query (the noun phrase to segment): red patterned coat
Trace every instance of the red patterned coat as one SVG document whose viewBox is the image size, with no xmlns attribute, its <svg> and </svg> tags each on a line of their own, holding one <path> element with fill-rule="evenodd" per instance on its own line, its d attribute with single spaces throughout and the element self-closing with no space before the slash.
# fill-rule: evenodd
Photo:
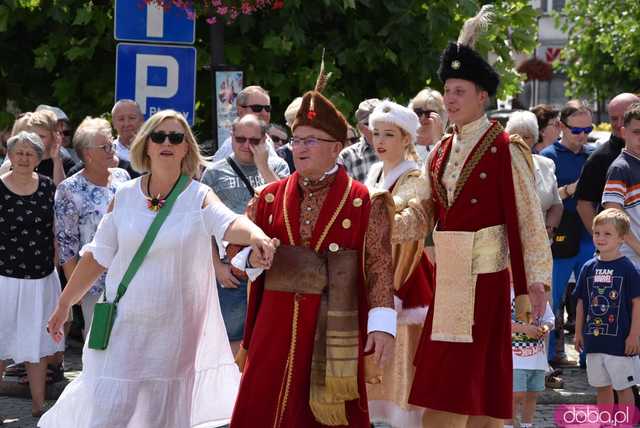
<svg viewBox="0 0 640 428">
<path fill-rule="evenodd" d="M 238 396 L 231 423 L 231 428 L 276 427 L 323 427 L 314 418 L 309 405 L 310 375 L 315 333 L 321 295 L 267 290 L 264 287 L 264 274 L 251 284 L 243 345 L 248 352 Z M 333 243 L 341 248 L 358 250 L 364 268 L 364 245 L 371 207 L 370 196 L 365 186 L 347 176 L 344 168 L 340 167 L 322 206 L 318 220 L 315 224 L 309 246 L 319 252 L 326 252 Z M 257 203 L 255 222 L 271 237 L 277 237 L 285 245 L 301 245 L 300 224 L 301 197 L 298 185 L 299 175 L 295 173 L 288 178 L 268 185 L 261 191 Z M 360 398 L 346 403 L 348 426 L 366 428 L 370 426 L 364 377 L 363 348 L 366 340 L 368 304 L 364 273 L 361 268 L 356 289 L 359 297 L 359 344 L 358 387 Z M 391 297 L 391 284 L 389 284 L 389 297 Z"/>
<path fill-rule="evenodd" d="M 436 410 L 469 415 L 483 415 L 499 418 L 512 418 L 512 388 L 510 276 L 508 269 L 497 272 L 479 275 L 477 279 L 472 343 L 456 343 L 431 340 L 431 335 L 434 311 L 429 311 L 420 344 L 415 357 L 416 373 L 409 403 Z M 496 225 L 506 225 L 514 287 L 517 295 L 527 293 L 527 284 L 517 215 L 508 135 L 499 124 L 493 123 L 469 154 L 463 167 L 451 205 L 447 199 L 447 192 L 442 183 L 442 177 L 452 148 L 453 136 L 442 141 L 437 147 L 429 167 L 437 228 L 443 231 L 476 231 Z"/>
</svg>

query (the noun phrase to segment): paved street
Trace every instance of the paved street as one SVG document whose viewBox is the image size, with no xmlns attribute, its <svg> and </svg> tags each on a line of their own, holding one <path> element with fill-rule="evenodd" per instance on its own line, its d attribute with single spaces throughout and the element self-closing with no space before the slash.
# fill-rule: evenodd
<svg viewBox="0 0 640 428">
<path fill-rule="evenodd" d="M 35 428 L 37 420 L 31 416 L 31 403 L 30 399 L 24 398 L 19 398 L 4 395 L 8 391 L 14 394 L 24 391 L 15 387 L 15 383 L 11 382 L 12 386 L 0 383 L 0 420 L 4 417 L 4 425 L 0 424 L 4 428 Z M 71 347 L 65 352 L 65 377 L 70 381 L 78 376 L 81 370 L 81 343 L 72 340 Z M 58 395 L 68 382 L 61 382 L 49 388 L 46 394 L 51 395 Z M 47 401 L 46 408 L 52 407 L 54 401 Z M 13 379 L 8 380 L 13 382 Z"/>
<path fill-rule="evenodd" d="M 557 427 L 553 422 L 553 413 L 558 404 L 581 403 L 595 403 L 595 391 L 588 386 L 586 379 L 586 372 L 578 368 L 573 369 L 564 369 L 562 376 L 565 384 L 563 389 L 546 391 L 541 395 L 535 421 L 535 427 Z M 36 420 L 31 417 L 30 399 L 9 397 L 0 395 L 0 415 L 5 417 L 3 428 L 36 428 Z M 65 362 L 66 369 L 65 376 L 70 380 L 78 376 L 81 369 L 81 345 L 77 342 L 73 342 L 71 348 L 67 350 Z M 571 359 L 577 360 L 577 355 L 571 346 L 567 346 L 567 352 Z M 51 406 L 54 401 L 49 401 L 46 405 Z M 55 388 L 61 388 L 63 384 L 58 384 Z M 0 386 L 0 391 L 7 389 Z M 52 393 L 57 391 L 48 391 Z"/>
</svg>

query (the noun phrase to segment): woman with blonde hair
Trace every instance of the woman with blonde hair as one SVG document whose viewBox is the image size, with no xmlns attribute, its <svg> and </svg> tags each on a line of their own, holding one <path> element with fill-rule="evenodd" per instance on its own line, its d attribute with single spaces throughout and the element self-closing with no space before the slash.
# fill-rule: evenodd
<svg viewBox="0 0 640 428">
<path fill-rule="evenodd" d="M 420 339 L 422 328 L 432 296 L 431 283 L 432 268 L 424 252 L 424 239 L 430 228 L 430 215 L 426 202 L 429 196 L 425 194 L 426 185 L 418 164 L 419 158 L 414 145 L 419 124 L 417 115 L 410 109 L 385 99 L 374 109 L 369 118 L 369 126 L 373 134 L 373 146 L 381 162 L 372 165 L 365 183 L 373 191 L 385 190 L 390 192 L 394 202 L 391 240 L 394 270 L 395 305 L 398 316 L 394 359 L 386 366 L 379 383 L 369 384 L 367 389 L 371 421 L 384 422 L 394 427 L 420 426 L 423 412 L 421 408 L 408 404 L 408 398 L 414 375 L 413 358 Z"/>
<path fill-rule="evenodd" d="M 92 240 L 99 224 L 119 186 L 131 178 L 125 170 L 117 168 L 118 159 L 115 155 L 115 144 L 113 140 L 111 125 L 105 119 L 86 117 L 77 128 L 73 140 L 73 144 L 84 166 L 79 172 L 61 182 L 57 187 L 55 199 L 55 212 L 56 240 L 58 247 L 59 262 L 65 273 L 65 277 L 70 278 L 78 262 L 80 249 Z M 82 298 L 81 305 L 85 328 L 83 333 L 85 337 L 93 315 L 93 309 L 98 298 L 103 293 L 106 274 L 103 273 Z"/>
<path fill-rule="evenodd" d="M 232 356 L 219 306 L 212 262 L 211 237 L 237 244 L 252 246 L 251 265 L 269 268 L 275 249 L 273 242 L 254 224 L 226 208 L 208 187 L 192 179 L 204 163 L 196 141 L 184 117 L 174 110 L 165 110 L 152 115 L 141 128 L 131 146 L 132 167 L 145 175 L 120 186 L 92 241 L 80 251 L 81 257 L 47 325 L 54 340 L 61 340 L 61 329 L 71 305 L 78 302 L 103 271 L 107 270 L 105 300 L 118 306 L 114 321 L 108 324 L 96 314 L 83 353 L 83 372 L 65 390 L 53 408 L 44 415 L 39 424 L 41 428 L 66 427 L 171 427 L 220 426 L 229 422 L 239 383 L 240 374 Z M 156 239 L 149 243 L 145 232 L 157 225 L 154 218 L 165 215 L 167 219 L 159 227 Z M 112 326 L 109 340 L 97 340 L 109 336 L 99 329 L 100 325 Z M 140 263 L 141 243 L 151 245 Z M 136 266 L 140 267 L 132 276 L 130 267 Z"/>
<path fill-rule="evenodd" d="M 44 151 L 42 159 L 36 168 L 36 172 L 52 179 L 55 185 L 57 185 L 66 178 L 66 173 L 76 164 L 70 157 L 60 150 L 63 140 L 62 135 L 59 131 L 57 122 L 57 118 L 53 112 L 46 110 L 42 110 L 35 112 L 29 112 L 24 114 L 15 121 L 13 126 L 11 135 L 15 135 L 21 131 L 33 132 L 38 134 L 44 146 Z M 8 171 L 11 167 L 10 159 L 6 159 L 0 168 L 0 174 Z"/>
</svg>

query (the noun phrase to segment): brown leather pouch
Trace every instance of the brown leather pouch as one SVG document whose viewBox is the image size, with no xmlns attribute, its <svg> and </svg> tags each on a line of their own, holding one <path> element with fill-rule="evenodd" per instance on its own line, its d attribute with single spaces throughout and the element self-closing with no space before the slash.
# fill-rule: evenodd
<svg viewBox="0 0 640 428">
<path fill-rule="evenodd" d="M 281 245 L 277 250 L 271 268 L 266 272 L 265 281 L 265 287 L 267 290 L 316 294 L 320 294 L 328 284 L 327 265 L 327 260 L 325 256 L 319 254 L 308 248 L 297 246 Z"/>
</svg>

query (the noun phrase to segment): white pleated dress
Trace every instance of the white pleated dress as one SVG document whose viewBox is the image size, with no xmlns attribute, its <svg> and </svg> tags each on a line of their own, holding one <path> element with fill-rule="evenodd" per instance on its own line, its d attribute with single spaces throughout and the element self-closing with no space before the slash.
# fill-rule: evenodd
<svg viewBox="0 0 640 428">
<path fill-rule="evenodd" d="M 83 373 L 67 387 L 57 402 L 40 420 L 38 426 L 44 428 L 181 428 L 221 426 L 229 422 L 238 389 L 240 374 L 232 356 L 219 306 L 212 261 L 211 236 L 221 241 L 228 226 L 237 216 L 220 203 L 202 209 L 203 200 L 209 188 L 193 180 L 177 200 L 146 257 L 119 304 L 109 344 L 106 350 L 83 349 Z M 155 215 L 147 207 L 139 178 L 124 184 L 116 194 L 114 210 L 102 219 L 93 241 L 85 246 L 81 253 L 90 251 L 98 263 L 108 268 L 106 287 L 108 300 L 113 302 L 118 285 Z"/>
</svg>

